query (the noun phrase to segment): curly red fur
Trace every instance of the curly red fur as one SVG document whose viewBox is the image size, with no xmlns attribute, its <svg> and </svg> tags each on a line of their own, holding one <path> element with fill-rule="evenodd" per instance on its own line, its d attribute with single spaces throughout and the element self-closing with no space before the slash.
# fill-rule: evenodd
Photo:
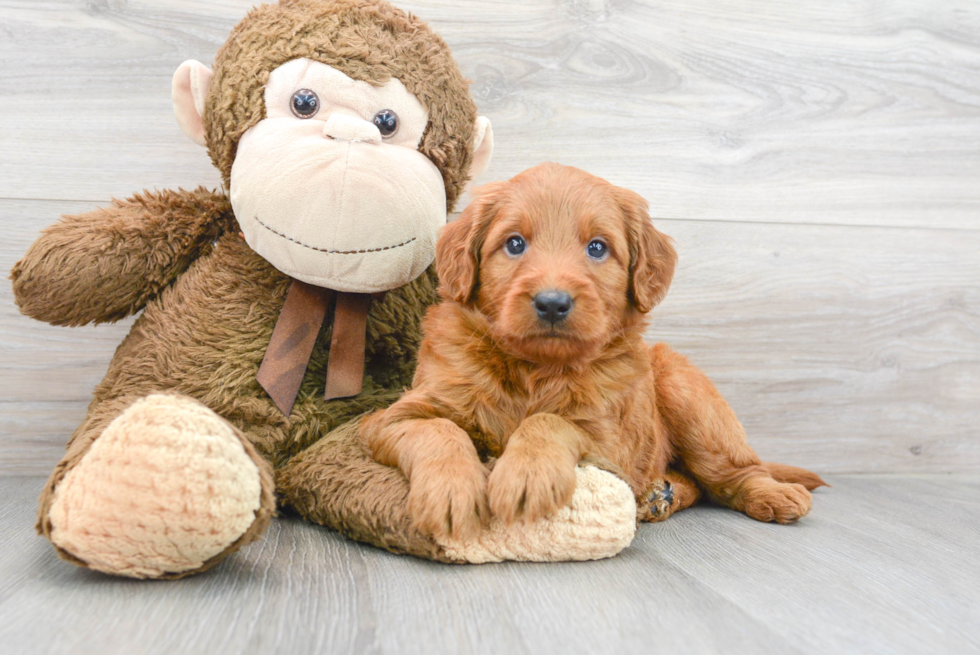
<svg viewBox="0 0 980 655">
<path fill-rule="evenodd" d="M 574 468 L 583 457 L 602 458 L 617 466 L 640 500 L 674 468 L 688 472 L 711 497 L 760 520 L 793 521 L 810 510 L 810 489 L 824 482 L 803 469 L 761 462 L 745 441 L 744 431 L 729 406 L 702 373 L 662 343 L 650 348 L 643 340 L 647 312 L 666 295 L 677 259 L 671 240 L 652 226 L 643 198 L 577 169 L 547 163 L 484 189 L 458 220 L 445 228 L 438 243 L 437 260 L 443 302 L 428 311 L 412 390 L 390 408 L 371 416 L 363 425 L 363 436 L 378 462 L 400 467 L 410 479 L 410 513 L 421 530 L 436 535 L 472 535 L 487 518 L 486 508 L 507 521 L 537 519 L 568 503 L 575 488 Z M 562 321 L 543 320 L 534 303 L 538 294 L 553 289 L 570 295 L 571 309 Z M 691 482 L 678 495 L 684 499 L 672 512 L 697 500 L 697 488 Z M 588 243 L 600 238 L 609 252 L 602 259 L 588 255 Z M 504 246 L 515 234 L 523 238 L 526 250 L 509 255 Z M 491 472 L 480 461 L 499 456 Z M 670 478 L 683 485 L 688 476 Z"/>
</svg>

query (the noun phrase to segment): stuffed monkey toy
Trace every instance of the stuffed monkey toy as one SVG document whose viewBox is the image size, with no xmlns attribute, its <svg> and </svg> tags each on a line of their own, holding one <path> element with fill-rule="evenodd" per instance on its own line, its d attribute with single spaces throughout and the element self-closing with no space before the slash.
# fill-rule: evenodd
<svg viewBox="0 0 980 655">
<path fill-rule="evenodd" d="M 490 525 L 478 539 L 438 543 L 414 528 L 407 513 L 408 482 L 400 471 L 373 462 L 358 439 L 358 417 L 394 402 L 411 382 L 424 309 L 437 299 L 433 263 L 436 235 L 469 179 L 487 168 L 493 143 L 490 125 L 477 111 L 448 47 L 425 23 L 379 0 L 286 0 L 252 9 L 216 55 L 213 70 L 195 61 L 184 62 L 173 77 L 173 102 L 180 128 L 208 151 L 224 181 L 223 191 L 145 191 L 94 212 L 66 217 L 44 231 L 11 273 L 16 300 L 24 314 L 57 325 L 71 326 L 114 321 L 143 310 L 96 389 L 86 418 L 74 434 L 39 498 L 38 529 L 65 560 L 107 573 L 142 578 L 177 578 L 208 569 L 230 553 L 260 537 L 279 505 L 351 537 L 391 550 L 443 561 L 584 559 L 611 556 L 630 543 L 638 509 L 626 482 L 595 466 L 580 467 L 573 505 L 533 525 Z"/>
</svg>

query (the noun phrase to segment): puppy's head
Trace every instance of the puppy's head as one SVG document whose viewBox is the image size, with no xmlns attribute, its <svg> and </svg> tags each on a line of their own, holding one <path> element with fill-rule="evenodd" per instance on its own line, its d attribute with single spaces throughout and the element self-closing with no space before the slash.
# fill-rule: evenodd
<svg viewBox="0 0 980 655">
<path fill-rule="evenodd" d="M 443 227 L 437 246 L 437 266 L 443 298 L 472 306 L 488 317 L 495 339 L 511 355 L 541 363 L 561 363 L 595 357 L 620 331 L 635 325 L 664 297 L 673 275 L 676 254 L 669 238 L 652 227 L 646 203 L 639 195 L 575 168 L 550 163 L 536 166 L 507 181 L 484 185 L 459 219 Z"/>
</svg>

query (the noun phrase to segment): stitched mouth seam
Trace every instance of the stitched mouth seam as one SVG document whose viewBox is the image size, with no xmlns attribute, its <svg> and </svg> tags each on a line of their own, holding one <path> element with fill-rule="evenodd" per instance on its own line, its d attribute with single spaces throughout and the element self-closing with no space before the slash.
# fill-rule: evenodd
<svg viewBox="0 0 980 655">
<path fill-rule="evenodd" d="M 257 223 L 269 231 L 279 236 L 304 247 L 312 250 L 329 254 L 340 254 L 344 255 L 372 253 L 389 250 L 404 246 L 416 240 L 418 237 L 413 237 L 401 243 L 384 247 L 369 249 L 343 251 L 339 250 L 333 250 L 311 246 L 295 239 L 272 228 L 264 223 L 256 217 L 257 216 L 253 218 Z"/>
</svg>

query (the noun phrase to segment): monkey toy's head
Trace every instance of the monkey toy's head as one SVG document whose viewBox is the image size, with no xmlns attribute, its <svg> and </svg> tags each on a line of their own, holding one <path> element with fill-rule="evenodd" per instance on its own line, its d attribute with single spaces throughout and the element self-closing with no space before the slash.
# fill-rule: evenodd
<svg viewBox="0 0 980 655">
<path fill-rule="evenodd" d="M 283 0 L 255 8 L 235 29 L 217 55 L 213 71 L 193 60 L 183 63 L 174 76 L 173 97 L 177 120 L 186 135 L 207 148 L 224 181 L 237 219 L 248 245 L 282 272 L 308 283 L 341 291 L 372 293 L 401 286 L 421 274 L 434 259 L 436 234 L 469 179 L 485 170 L 493 147 L 489 121 L 478 116 L 467 87 L 445 43 L 425 23 L 380 0 Z"/>
</svg>

